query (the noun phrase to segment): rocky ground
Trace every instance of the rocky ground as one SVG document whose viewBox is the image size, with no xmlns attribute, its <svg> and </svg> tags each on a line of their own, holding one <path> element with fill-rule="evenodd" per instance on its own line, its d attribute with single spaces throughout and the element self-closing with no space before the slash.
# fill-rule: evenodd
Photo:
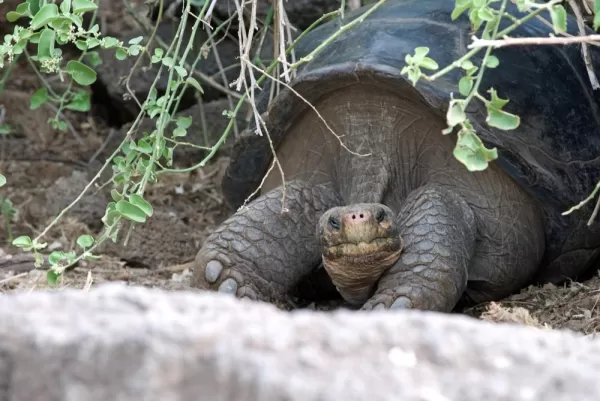
<svg viewBox="0 0 600 401">
<path fill-rule="evenodd" d="M 31 270 L 32 262 L 9 245 L 9 236 L 38 235 L 63 208 L 73 201 L 124 136 L 135 111 L 134 103 L 123 101 L 124 89 L 116 84 L 121 76 L 127 74 L 131 64 L 116 64 L 113 56 L 104 54 L 109 63 L 99 69 L 101 84 L 94 88 L 94 105 L 90 113 L 65 112 L 70 124 L 68 132 L 56 132 L 46 122 L 56 111 L 50 107 L 29 110 L 29 96 L 40 85 L 36 76 L 24 62 L 16 67 L 0 99 L 6 123 L 12 128 L 10 134 L 0 136 L 0 170 L 10 182 L 0 190 L 0 196 L 11 200 L 17 213 L 9 222 L 0 215 L 0 292 L 37 290 L 48 286 L 44 270 Z M 155 215 L 147 224 L 137 227 L 129 239 L 127 246 L 112 244 L 102 247 L 102 260 L 82 263 L 63 277 L 59 287 L 84 289 L 108 281 L 121 281 L 130 284 L 174 290 L 189 288 L 189 271 L 180 265 L 193 259 L 204 238 L 232 212 L 226 207 L 220 191 L 220 180 L 228 160 L 227 151 L 228 142 L 207 167 L 190 173 L 161 177 L 160 182 L 149 189 L 147 197 L 154 207 Z M 531 287 L 501 302 L 478 306 L 464 313 L 484 320 L 517 322 L 538 327 L 566 328 L 587 334 L 597 333 L 600 324 L 600 278 L 595 277 L 586 282 L 555 286 Z M 45 238 L 51 250 L 70 250 L 77 236 L 86 233 L 97 233 L 108 197 L 101 189 L 92 188 L 77 206 L 51 230 Z M 231 100 L 215 89 L 210 92 L 209 100 L 200 105 L 187 104 L 184 113 L 193 116 L 196 136 L 187 139 L 195 143 L 212 142 L 221 135 L 228 121 L 221 113 L 229 108 Z M 210 58 L 201 72 L 225 87 L 235 75 L 235 45 L 225 40 L 218 44 L 223 51 L 218 60 Z M 105 33 L 137 36 L 135 23 L 129 18 L 114 16 L 116 8 L 101 16 Z M 139 73 L 132 81 L 139 96 L 143 98 L 153 75 Z M 203 152 L 182 150 L 178 155 L 179 165 L 191 165 Z M 224 76 L 215 66 L 224 62 L 231 67 Z M 237 117 L 238 130 L 243 128 L 247 112 Z M 57 78 L 49 81 L 56 88 L 63 86 Z M 114 110 L 128 110 L 116 116 Z M 200 125 L 202 112 L 206 125 Z M 167 27 L 165 40 L 171 31 Z"/>
</svg>

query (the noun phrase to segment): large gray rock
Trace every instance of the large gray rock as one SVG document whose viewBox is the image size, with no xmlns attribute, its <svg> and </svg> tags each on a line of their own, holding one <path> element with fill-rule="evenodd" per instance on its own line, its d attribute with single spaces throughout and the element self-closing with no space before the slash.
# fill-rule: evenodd
<svg viewBox="0 0 600 401">
<path fill-rule="evenodd" d="M 74 291 L 0 296 L 0 400 L 29 401 L 100 401 L 111 400 L 128 401 L 245 400 L 252 401 L 371 400 L 468 401 L 597 400 L 600 393 L 600 342 L 569 333 L 481 322 L 463 316 L 413 312 L 283 312 L 270 305 L 252 303 L 213 293 L 175 293 L 109 284 L 87 293 Z"/>
</svg>

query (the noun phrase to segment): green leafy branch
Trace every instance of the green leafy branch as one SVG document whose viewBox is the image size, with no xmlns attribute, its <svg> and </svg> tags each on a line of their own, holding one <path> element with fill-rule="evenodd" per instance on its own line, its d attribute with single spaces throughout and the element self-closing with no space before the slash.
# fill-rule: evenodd
<svg viewBox="0 0 600 401">
<path fill-rule="evenodd" d="M 487 89 L 488 98 L 480 93 L 480 86 L 485 70 L 496 68 L 500 65 L 499 59 L 492 54 L 492 46 L 485 48 L 484 56 L 479 66 L 475 65 L 471 59 L 484 48 L 473 49 L 457 60 L 431 76 L 424 74 L 421 69 L 438 70 L 440 65 L 428 55 L 430 49 L 426 47 L 417 47 L 413 55 L 406 55 L 406 65 L 401 71 L 415 86 L 420 79 L 433 81 L 459 67 L 464 73 L 458 84 L 459 93 L 465 98 L 456 98 L 452 95 L 446 115 L 447 128 L 441 133 L 449 134 L 458 128 L 456 145 L 453 152 L 454 157 L 470 171 L 481 171 L 486 169 L 490 162 L 498 158 L 496 148 L 487 148 L 480 139 L 466 113 L 467 108 L 472 100 L 476 99 L 483 103 L 487 111 L 486 122 L 489 126 L 504 130 L 513 130 L 519 127 L 520 117 L 503 110 L 510 100 L 499 97 L 496 87 Z M 538 4 L 528 0 L 518 0 L 517 4 L 519 11 L 529 11 L 528 15 L 520 19 L 510 16 L 512 25 L 499 32 L 500 22 L 510 15 L 504 11 L 508 0 L 455 0 L 455 7 L 451 15 L 452 21 L 466 13 L 474 31 L 482 30 L 481 36 L 485 39 L 503 37 L 511 32 L 521 24 L 545 11 L 549 11 L 553 22 L 555 31 L 563 33 L 566 29 L 566 12 L 563 6 L 559 4 L 562 0 L 556 0 L 543 4 Z M 498 10 L 489 5 L 502 1 Z"/>
<path fill-rule="evenodd" d="M 98 6 L 91 0 L 63 0 L 59 5 L 43 0 L 27 0 L 17 6 L 16 10 L 8 12 L 6 17 L 9 22 L 16 22 L 24 17 L 30 20 L 27 27 L 15 25 L 13 33 L 5 36 L 4 41 L 0 46 L 0 69 L 8 62 L 12 68 L 20 55 L 24 54 L 43 85 L 31 96 L 30 109 L 36 109 L 48 102 L 56 103 L 56 116 L 49 121 L 53 128 L 66 132 L 68 125 L 66 121 L 60 118 L 64 109 L 82 112 L 88 112 L 91 106 L 89 93 L 81 89 L 72 90 L 74 85 L 89 86 L 96 81 L 97 75 L 93 68 L 102 62 L 95 48 L 110 49 L 115 48 L 117 59 L 122 60 L 129 55 L 136 56 L 144 49 L 139 44 L 143 37 L 132 39 L 127 46 L 115 38 L 110 36 L 100 37 L 99 26 L 94 23 Z M 62 95 L 57 94 L 44 77 L 44 74 L 58 74 L 63 80 L 65 76 L 70 77 L 67 89 Z M 78 60 L 70 60 L 64 64 L 61 46 L 73 44 L 82 52 Z M 83 15 L 89 12 L 94 12 L 90 28 L 86 30 L 83 24 Z M 27 51 L 28 44 L 37 44 L 37 53 L 31 56 Z M 90 61 L 91 67 L 82 61 L 87 56 Z M 10 69 L 5 72 L 5 80 L 10 72 Z"/>
<path fill-rule="evenodd" d="M 498 11 L 489 5 L 501 0 L 455 0 L 455 7 L 451 15 L 453 21 L 466 12 L 473 29 L 476 33 L 483 25 L 481 39 L 475 38 L 474 43 L 468 47 L 472 49 L 459 59 L 440 70 L 437 62 L 428 56 L 429 47 L 416 47 L 414 55 L 405 56 L 406 65 L 401 71 L 415 86 L 420 79 L 432 81 L 460 67 L 465 74 L 458 82 L 459 92 L 465 99 L 456 99 L 452 96 L 447 110 L 446 119 L 448 126 L 442 134 L 450 134 L 458 125 L 457 142 L 453 153 L 456 159 L 465 165 L 469 171 L 478 171 L 485 170 L 490 162 L 498 158 L 496 148 L 488 149 L 477 135 L 466 113 L 467 105 L 475 98 L 482 102 L 487 110 L 486 124 L 502 130 L 515 130 L 521 122 L 519 116 L 502 110 L 510 100 L 499 97 L 495 88 L 488 88 L 489 99 L 480 94 L 479 89 L 485 68 L 497 68 L 500 63 L 499 59 L 491 54 L 494 47 L 526 43 L 539 44 L 597 43 L 597 35 L 591 35 L 568 38 L 541 38 L 511 39 L 506 37 L 520 25 L 544 12 L 549 12 L 552 28 L 556 34 L 565 34 L 567 27 L 567 13 L 562 4 L 563 0 L 554 0 L 542 3 L 530 0 L 515 0 L 518 10 L 529 14 L 519 19 L 505 11 L 507 0 L 503 0 Z M 561 214 L 568 215 L 581 208 L 596 197 L 600 191 L 600 181 L 587 198 Z M 593 30 L 600 28 L 600 0 L 594 0 L 594 9 Z M 600 196 L 587 224 L 591 225 L 600 211 Z M 476 66 L 471 59 L 484 48 L 485 52 L 480 66 Z M 499 32 L 499 24 L 504 17 L 513 23 L 503 30 Z M 438 70 L 435 74 L 429 75 L 423 73 L 421 69 Z"/>
</svg>

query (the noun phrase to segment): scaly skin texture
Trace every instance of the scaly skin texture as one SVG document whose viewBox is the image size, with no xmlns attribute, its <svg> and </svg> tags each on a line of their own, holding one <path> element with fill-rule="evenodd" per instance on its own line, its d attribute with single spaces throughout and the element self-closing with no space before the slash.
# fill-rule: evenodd
<svg viewBox="0 0 600 401">
<path fill-rule="evenodd" d="M 341 201 L 335 192 L 322 185 L 310 186 L 301 182 L 289 182 L 286 188 L 285 212 L 282 213 L 282 188 L 278 189 L 261 196 L 226 220 L 205 242 L 195 261 L 195 276 L 197 286 L 255 300 L 270 301 L 289 301 L 289 292 L 305 276 L 319 264 L 321 256 L 315 234 L 315 228 L 320 217 L 327 209 L 339 205 Z"/>
<path fill-rule="evenodd" d="M 385 205 L 360 203 L 349 206 L 332 208 L 321 217 L 317 229 L 317 238 L 321 240 L 322 246 L 323 265 L 338 290 L 344 299 L 354 305 L 362 305 L 370 296 L 374 287 L 381 275 L 399 259 L 402 248 L 402 240 L 399 234 L 392 210 Z"/>
<path fill-rule="evenodd" d="M 452 191 L 431 185 L 417 189 L 409 195 L 399 215 L 398 222 L 406 247 L 399 261 L 384 274 L 373 297 L 364 305 L 362 309 L 393 308 L 411 308 L 446 311 L 458 302 L 466 288 L 470 261 L 475 252 L 476 232 L 475 215 L 467 203 Z"/>
<path fill-rule="evenodd" d="M 500 299 L 525 286 L 537 271 L 545 252 L 544 218 L 540 205 L 497 165 L 491 164 L 485 171 L 471 173 L 453 157 L 455 137 L 441 134 L 446 122 L 417 100 L 389 89 L 361 83 L 350 83 L 343 88 L 322 97 L 314 104 L 320 115 L 308 110 L 289 123 L 289 131 L 277 150 L 287 183 L 294 181 L 296 190 L 290 189 L 289 214 L 280 215 L 281 179 L 277 172 L 266 177 L 262 197 L 251 203 L 248 210 L 238 212 L 205 242 L 197 258 L 197 276 L 211 282 L 210 288 L 263 300 L 286 297 L 294 284 L 314 270 L 321 256 L 326 271 L 345 299 L 362 309 L 385 308 L 410 308 L 450 312 L 459 301 L 482 302 Z M 331 215 L 349 224 L 339 231 L 324 228 Z M 384 208 L 395 220 L 377 221 L 377 211 Z M 363 210 L 363 222 L 350 225 L 352 214 Z M 379 235 L 387 239 L 377 246 L 372 241 Z M 404 244 L 394 242 L 396 229 Z M 277 239 L 264 234 L 277 232 Z M 399 259 L 396 251 L 402 247 Z"/>
</svg>

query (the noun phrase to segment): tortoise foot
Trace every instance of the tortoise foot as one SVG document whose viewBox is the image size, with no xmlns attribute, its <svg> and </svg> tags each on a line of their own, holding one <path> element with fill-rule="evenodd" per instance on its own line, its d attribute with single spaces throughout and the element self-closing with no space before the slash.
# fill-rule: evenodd
<svg viewBox="0 0 600 401">
<path fill-rule="evenodd" d="M 366 302 L 361 309 L 364 310 L 399 309 L 413 309 L 413 302 L 408 296 L 400 294 L 382 294 L 384 293 L 376 295 Z"/>
<path fill-rule="evenodd" d="M 196 267 L 199 271 L 196 275 L 196 283 L 198 287 L 213 290 L 225 294 L 230 294 L 242 298 L 247 298 L 253 300 L 267 300 L 267 296 L 262 294 L 255 282 L 258 278 L 254 277 L 250 277 L 251 268 L 251 262 L 244 262 L 240 260 L 236 263 L 231 257 L 217 251 L 212 250 L 205 252 L 201 252 L 197 255 L 195 263 Z"/>
<path fill-rule="evenodd" d="M 265 302 L 281 301 L 288 302 L 291 298 L 290 291 L 319 264 L 320 255 L 314 231 L 319 218 L 329 208 L 338 204 L 337 193 L 323 186 L 317 186 L 291 181 L 287 186 L 285 204 L 287 211 L 282 208 L 283 189 L 278 188 L 266 193 L 232 215 L 206 239 L 194 262 L 193 277 L 196 287 Z"/>
</svg>

